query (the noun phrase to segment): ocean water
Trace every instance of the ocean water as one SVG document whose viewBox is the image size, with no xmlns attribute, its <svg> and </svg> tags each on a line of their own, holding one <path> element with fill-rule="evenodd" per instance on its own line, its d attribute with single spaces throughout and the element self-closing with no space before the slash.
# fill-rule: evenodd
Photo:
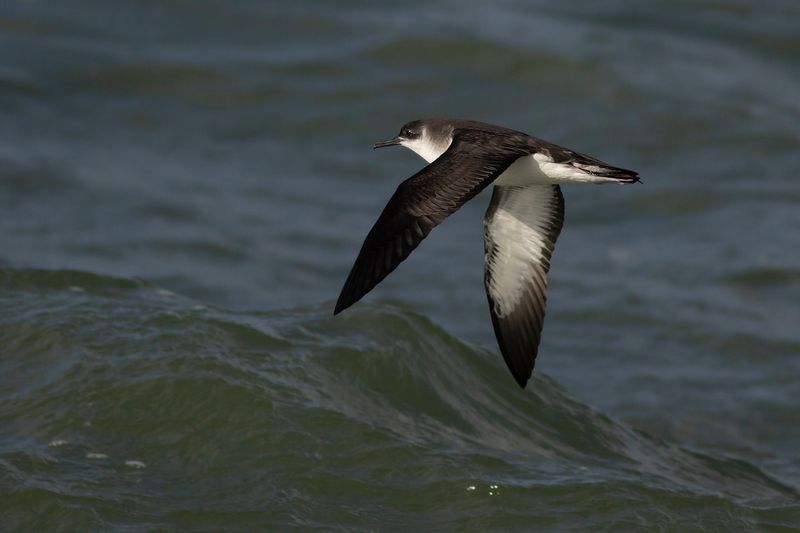
<svg viewBox="0 0 800 533">
<path fill-rule="evenodd" d="M 500 531 L 788 531 L 800 529 L 800 86 L 800 6 L 793 2 L 478 2 L 210 2 L 6 0 L 0 4 L 0 531 Z M 400 268 L 363 301 L 334 319 L 332 306 L 366 233 L 396 186 L 425 163 L 406 150 L 371 150 L 372 142 L 393 136 L 403 122 L 430 115 L 468 117 L 513 127 L 640 172 L 644 183 L 633 187 L 565 186 L 566 224 L 553 256 L 547 318 L 535 374 L 525 391 L 516 386 L 496 347 L 482 285 L 482 218 L 489 197 L 483 193 L 440 226 Z"/>
</svg>

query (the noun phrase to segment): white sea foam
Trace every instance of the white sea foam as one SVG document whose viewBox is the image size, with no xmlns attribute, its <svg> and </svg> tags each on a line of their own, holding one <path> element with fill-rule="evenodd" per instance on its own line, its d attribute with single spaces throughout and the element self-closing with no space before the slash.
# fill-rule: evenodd
<svg viewBox="0 0 800 533">
<path fill-rule="evenodd" d="M 85 457 L 88 459 L 105 459 L 109 456 L 108 455 L 104 453 L 92 452 L 88 452 Z"/>
</svg>

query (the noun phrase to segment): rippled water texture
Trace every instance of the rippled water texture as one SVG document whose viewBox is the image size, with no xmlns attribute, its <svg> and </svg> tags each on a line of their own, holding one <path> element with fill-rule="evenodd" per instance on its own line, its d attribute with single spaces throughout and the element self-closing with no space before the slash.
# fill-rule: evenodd
<svg viewBox="0 0 800 533">
<path fill-rule="evenodd" d="M 11 0 L 0 4 L 0 523 L 1 531 L 327 530 L 785 531 L 800 527 L 800 181 L 800 8 L 792 2 L 603 2 L 387 3 L 90 1 L 59 3 Z M 548 315 L 535 375 L 524 392 L 514 382 L 496 348 L 482 286 L 482 217 L 489 199 L 484 193 L 437 229 L 403 265 L 363 302 L 333 319 L 332 305 L 365 234 L 395 187 L 424 163 L 406 150 L 371 151 L 372 142 L 389 137 L 407 120 L 434 114 L 469 117 L 514 127 L 640 172 L 645 184 L 627 187 L 565 186 L 566 224 L 553 258 Z"/>
</svg>

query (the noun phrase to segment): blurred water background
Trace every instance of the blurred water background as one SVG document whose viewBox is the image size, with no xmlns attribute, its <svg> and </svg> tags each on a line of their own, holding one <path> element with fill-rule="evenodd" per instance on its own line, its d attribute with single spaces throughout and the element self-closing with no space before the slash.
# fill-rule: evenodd
<svg viewBox="0 0 800 533">
<path fill-rule="evenodd" d="M 800 4 L 788 1 L 566 2 L 339 2 L 6 0 L 0 4 L 0 531 L 339 530 L 787 531 L 800 527 L 800 42 Z M 363 238 L 397 184 L 424 164 L 405 150 L 371 151 L 372 142 L 393 136 L 404 121 L 431 115 L 467 117 L 509 126 L 641 172 L 644 185 L 625 187 L 566 186 L 566 225 L 553 258 L 548 316 L 534 379 L 523 392 L 514 382 L 496 348 L 482 286 L 482 217 L 489 198 L 484 193 L 437 229 L 401 267 L 364 301 L 334 320 L 331 309 Z"/>
</svg>

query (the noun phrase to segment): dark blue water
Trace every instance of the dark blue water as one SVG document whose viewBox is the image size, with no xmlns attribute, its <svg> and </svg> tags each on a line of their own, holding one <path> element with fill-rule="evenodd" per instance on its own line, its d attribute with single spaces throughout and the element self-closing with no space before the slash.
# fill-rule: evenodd
<svg viewBox="0 0 800 533">
<path fill-rule="evenodd" d="M 800 8 L 791 2 L 569 3 L 559 7 L 547 2 L 447 3 L 73 2 L 67 4 L 8 0 L 0 12 L 0 530 L 497 530 L 784 531 L 800 527 L 800 181 Z M 366 232 L 399 182 L 425 164 L 408 150 L 371 151 L 372 142 L 393 136 L 403 122 L 428 115 L 462 116 L 513 127 L 640 172 L 645 184 L 631 187 L 565 186 L 566 223 L 553 257 L 546 327 L 534 378 L 523 392 L 514 382 L 497 350 L 483 291 L 482 218 L 489 197 L 483 193 L 437 229 L 401 267 L 361 303 L 334 319 L 333 304 Z"/>
</svg>

